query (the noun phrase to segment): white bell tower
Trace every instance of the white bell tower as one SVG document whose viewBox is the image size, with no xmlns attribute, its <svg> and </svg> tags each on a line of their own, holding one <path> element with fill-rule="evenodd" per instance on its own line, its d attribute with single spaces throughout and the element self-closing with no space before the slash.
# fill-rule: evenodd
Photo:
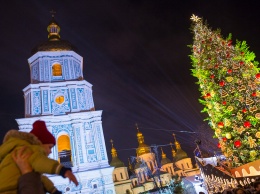
<svg viewBox="0 0 260 194">
<path fill-rule="evenodd" d="M 60 176 L 49 176 L 59 190 L 65 193 L 94 193 L 115 194 L 115 190 L 112 175 L 114 167 L 109 166 L 104 138 L 101 117 L 103 111 L 95 111 L 92 92 L 92 85 L 83 78 L 83 58 L 76 53 L 76 49 L 70 42 L 60 39 L 60 28 L 53 16 L 47 28 L 48 32 L 48 40 L 40 44 L 32 50 L 33 54 L 28 60 L 30 70 L 31 82 L 27 87 L 23 89 L 25 102 L 25 118 L 16 119 L 20 130 L 28 132 L 32 129 L 32 124 L 37 120 L 41 120 L 45 121 L 48 129 L 56 138 L 56 145 L 53 149 L 50 157 L 57 160 L 65 166 L 71 167 L 79 182 L 79 186 L 76 186 Z"/>
</svg>

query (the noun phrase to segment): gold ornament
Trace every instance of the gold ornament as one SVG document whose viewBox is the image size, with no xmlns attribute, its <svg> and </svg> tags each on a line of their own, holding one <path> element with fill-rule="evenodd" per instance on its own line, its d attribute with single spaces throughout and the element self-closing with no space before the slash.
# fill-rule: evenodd
<svg viewBox="0 0 260 194">
<path fill-rule="evenodd" d="M 240 122 L 243 118 L 243 117 L 241 113 L 239 111 L 237 114 L 237 118 Z"/>
<path fill-rule="evenodd" d="M 248 142 L 250 146 L 250 148 L 256 147 L 258 145 L 255 143 L 256 139 L 253 139 L 250 135 L 248 138 Z"/>
<path fill-rule="evenodd" d="M 224 122 L 225 126 L 230 126 L 231 124 L 230 120 L 226 118 L 225 117 Z"/>
<path fill-rule="evenodd" d="M 231 137 L 231 133 L 226 133 L 226 137 L 227 139 L 231 139 L 232 135 Z"/>
<path fill-rule="evenodd" d="M 255 118 L 260 119 L 260 113 L 256 113 L 255 116 Z"/>
<path fill-rule="evenodd" d="M 242 86 L 238 86 L 238 89 L 240 92 L 246 90 L 246 86 L 244 85 L 240 85 Z"/>
<path fill-rule="evenodd" d="M 251 81 L 250 82 L 249 80 L 248 85 L 251 89 L 252 90 L 256 90 L 257 88 L 257 87 L 256 83 L 255 83 Z"/>
<path fill-rule="evenodd" d="M 245 130 L 246 129 L 242 126 L 240 127 L 235 127 L 235 128 L 239 134 L 242 134 Z"/>
<path fill-rule="evenodd" d="M 253 113 L 254 112 L 258 110 L 255 104 L 254 106 L 249 108 L 249 111 Z"/>
<path fill-rule="evenodd" d="M 230 111 L 232 111 L 234 108 L 232 106 L 228 106 L 227 110 Z"/>
<path fill-rule="evenodd" d="M 255 157 L 257 154 L 255 150 L 251 150 L 250 153 L 250 157 L 255 158 Z"/>
<path fill-rule="evenodd" d="M 226 77 L 227 82 L 232 82 L 233 81 L 233 77 Z"/>
<path fill-rule="evenodd" d="M 255 136 L 256 138 L 260 138 L 260 132 L 258 132 L 260 131 L 256 132 Z"/>
<path fill-rule="evenodd" d="M 250 105 L 254 103 L 254 102 L 251 98 L 247 97 L 246 100 L 246 105 Z"/>
<path fill-rule="evenodd" d="M 221 93 L 221 97 L 223 98 L 229 95 L 228 94 L 225 90 L 222 90 Z"/>
</svg>

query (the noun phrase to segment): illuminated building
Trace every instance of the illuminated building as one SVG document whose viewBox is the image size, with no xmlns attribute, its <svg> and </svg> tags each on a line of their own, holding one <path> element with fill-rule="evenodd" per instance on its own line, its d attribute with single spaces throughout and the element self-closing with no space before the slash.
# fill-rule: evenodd
<svg viewBox="0 0 260 194">
<path fill-rule="evenodd" d="M 20 130 L 28 132 L 32 129 L 32 124 L 37 120 L 41 120 L 45 121 L 48 129 L 56 138 L 57 144 L 53 149 L 50 157 L 61 162 L 63 165 L 71 168 L 79 182 L 79 186 L 77 187 L 67 179 L 65 179 L 60 176 L 49 176 L 59 190 L 65 193 L 99 193 L 114 194 L 115 192 L 112 176 L 113 167 L 109 167 L 101 119 L 102 111 L 96 111 L 94 105 L 92 93 L 92 85 L 83 78 L 83 58 L 76 53 L 76 49 L 71 43 L 60 38 L 60 28 L 53 16 L 47 28 L 48 34 L 48 40 L 35 47 L 32 51 L 32 55 L 28 60 L 30 71 L 31 82 L 27 87 L 23 89 L 25 102 L 25 118 L 16 119 Z"/>
<path fill-rule="evenodd" d="M 118 158 L 117 151 L 114 146 L 112 141 L 112 146 L 111 151 L 112 159 L 110 163 L 111 166 L 115 167 L 113 174 L 113 181 L 114 179 L 116 193 L 136 194 L 156 189 L 161 187 L 162 188 L 170 185 L 175 177 L 182 177 L 184 179 L 190 177 L 185 182 L 187 186 L 185 189 L 193 192 L 189 193 L 196 193 L 197 189 L 190 180 L 195 178 L 200 172 L 199 168 L 193 166 L 191 160 L 192 159 L 188 157 L 187 153 L 182 150 L 180 144 L 174 136 L 176 151 L 172 148 L 172 154 L 173 160 L 171 161 L 166 155 L 161 146 L 161 161 L 158 161 L 156 154 L 152 152 L 151 147 L 145 144 L 144 137 L 137 127 L 137 136 L 138 146 L 136 150 L 136 161 L 133 166 L 129 160 L 128 170 L 124 163 Z"/>
</svg>

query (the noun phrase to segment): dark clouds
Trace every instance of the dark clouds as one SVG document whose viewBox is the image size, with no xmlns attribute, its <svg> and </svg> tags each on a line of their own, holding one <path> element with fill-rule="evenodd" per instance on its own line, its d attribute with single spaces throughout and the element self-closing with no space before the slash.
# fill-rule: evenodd
<svg viewBox="0 0 260 194">
<path fill-rule="evenodd" d="M 233 39 L 246 40 L 251 50 L 255 52 L 259 62 L 259 12 L 256 5 L 257 1 L 246 1 L 238 3 L 237 1 L 179 1 L 165 0 L 161 1 L 149 0 L 116 1 L 54 0 L 36 1 L 29 0 L 25 1 L 8 1 L 0 5 L 0 56 L 1 66 L 0 87 L 1 91 L 0 104 L 0 120 L 1 138 L 9 128 L 18 128 L 14 118 L 22 118 L 24 113 L 23 89 L 30 83 L 28 60 L 31 55 L 31 49 L 39 43 L 47 39 L 47 26 L 50 19 L 50 10 L 54 9 L 57 13 L 55 17 L 61 28 L 61 38 L 69 41 L 77 47 L 80 55 L 84 57 L 84 78 L 93 85 L 94 102 L 97 110 L 103 110 L 103 125 L 109 158 L 110 156 L 110 145 L 109 140 L 113 139 L 120 158 L 127 162 L 127 157 L 135 155 L 134 149 L 137 145 L 135 123 L 139 123 L 139 128 L 144 135 L 146 144 L 167 144 L 173 140 L 172 133 L 175 133 L 183 148 L 191 157 L 195 148 L 194 139 L 199 138 L 205 138 L 201 141 L 209 144 L 210 135 L 201 135 L 212 133 L 203 120 L 206 116 L 200 113 L 202 107 L 198 102 L 199 95 L 196 79 L 191 76 L 191 63 L 188 57 L 190 49 L 186 46 L 192 44 L 192 35 L 189 29 L 191 23 L 189 19 L 193 13 L 206 19 L 213 29 L 221 28 L 223 36 L 233 33 Z M 165 147 L 165 152 L 169 155 L 169 147 Z M 212 145 L 206 149 L 212 150 Z"/>
</svg>

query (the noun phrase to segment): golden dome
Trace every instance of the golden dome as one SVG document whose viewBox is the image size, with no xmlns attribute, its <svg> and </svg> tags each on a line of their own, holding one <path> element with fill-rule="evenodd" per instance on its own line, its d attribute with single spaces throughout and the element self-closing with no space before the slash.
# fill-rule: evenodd
<svg viewBox="0 0 260 194">
<path fill-rule="evenodd" d="M 180 144 L 176 139 L 175 134 L 173 134 L 175 142 L 176 151 L 176 155 L 175 155 L 174 159 L 176 162 L 185 158 L 188 158 L 188 156 L 186 152 L 181 149 L 181 145 Z"/>
<path fill-rule="evenodd" d="M 75 46 L 74 46 L 69 42 L 65 40 L 61 40 L 60 37 L 60 28 L 57 22 L 55 21 L 54 16 L 55 15 L 52 15 L 52 19 L 49 24 L 47 28 L 48 34 L 48 41 L 46 41 L 38 45 L 34 48 L 32 50 L 32 54 L 34 54 L 38 52 L 39 51 L 75 51 L 77 50 Z"/>
<path fill-rule="evenodd" d="M 137 131 L 137 138 L 139 145 L 136 151 L 138 157 L 139 156 L 147 153 L 151 153 L 150 148 L 149 146 L 144 143 L 144 137 L 143 135 L 139 130 L 138 126 L 136 125 L 138 133 Z"/>
<path fill-rule="evenodd" d="M 162 156 L 161 165 L 165 165 L 166 164 L 171 163 L 170 159 L 167 158 L 165 153 L 163 151 L 162 146 L 161 148 Z"/>
<path fill-rule="evenodd" d="M 110 166 L 114 166 L 116 168 L 121 167 L 125 167 L 124 163 L 119 159 L 117 155 L 117 151 L 114 147 L 113 144 L 113 140 L 110 140 L 110 141 L 112 145 L 111 151 L 112 159 L 110 163 Z"/>
</svg>

